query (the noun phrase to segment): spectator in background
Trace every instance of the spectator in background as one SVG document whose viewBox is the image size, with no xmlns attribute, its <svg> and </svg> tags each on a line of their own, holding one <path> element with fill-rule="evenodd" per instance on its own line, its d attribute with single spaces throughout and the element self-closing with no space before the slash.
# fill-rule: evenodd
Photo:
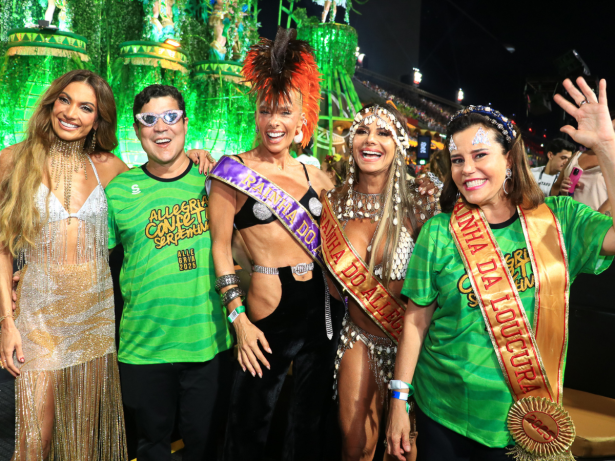
<svg viewBox="0 0 615 461">
<path fill-rule="evenodd" d="M 444 181 L 446 177 L 450 170 L 448 162 L 444 150 L 436 150 L 431 156 L 429 165 L 429 169 L 440 181 Z"/>
<path fill-rule="evenodd" d="M 554 139 L 547 148 L 548 163 L 544 166 L 531 169 L 533 175 L 545 196 L 551 195 L 551 190 L 553 185 L 557 180 L 563 168 L 565 167 L 576 150 L 576 146 L 571 142 L 564 139 Z"/>
<path fill-rule="evenodd" d="M 605 205 L 608 199 L 605 180 L 597 157 L 591 149 L 574 156 L 569 162 L 560 178 L 554 184 L 552 190 L 552 195 L 563 195 L 568 194 L 571 183 L 569 178 L 573 168 L 578 167 L 583 171 L 572 196 L 575 200 L 588 206 L 594 210 L 603 212 L 611 207 Z M 613 125 L 615 128 L 615 120 L 613 120 Z"/>
<path fill-rule="evenodd" d="M 313 137 L 308 145 L 304 149 L 299 143 L 297 146 L 297 154 L 298 152 L 297 161 L 303 164 L 315 166 L 317 168 L 321 169 L 321 164 L 319 160 L 315 157 L 312 150 L 313 144 Z"/>
</svg>

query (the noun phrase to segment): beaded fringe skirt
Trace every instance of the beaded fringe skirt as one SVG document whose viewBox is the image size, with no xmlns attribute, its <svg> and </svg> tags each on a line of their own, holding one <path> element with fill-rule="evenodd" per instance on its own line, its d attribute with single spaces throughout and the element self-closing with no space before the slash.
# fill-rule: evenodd
<svg viewBox="0 0 615 461">
<path fill-rule="evenodd" d="M 112 353 L 85 363 L 58 370 L 42 370 L 22 372 L 20 377 L 16 379 L 16 398 L 15 461 L 44 461 L 43 452 L 42 430 L 45 425 L 53 425 L 48 461 L 128 461 L 125 435 L 123 411 L 116 354 Z M 54 420 L 48 421 L 52 414 Z"/>
<path fill-rule="evenodd" d="M 386 392 L 389 380 L 393 377 L 397 348 L 391 339 L 373 335 L 362 329 L 351 320 L 349 314 L 346 313 L 342 323 L 342 329 L 335 360 L 334 381 L 333 389 L 334 393 L 333 398 L 336 399 L 338 394 L 337 383 L 339 367 L 345 352 L 353 347 L 356 342 L 360 340 L 366 345 L 368 354 L 369 365 L 370 369 L 373 374 L 379 390 L 381 398 L 387 401 L 386 396 Z"/>
<path fill-rule="evenodd" d="M 43 461 L 44 434 L 51 434 L 51 448 L 47 460 L 70 461 L 127 461 L 123 410 L 114 340 L 115 325 L 112 281 L 108 266 L 94 260 L 80 264 L 29 264 L 23 268 L 19 286 L 15 323 L 21 335 L 25 363 L 20 365 L 21 376 L 16 379 L 16 434 L 15 461 Z"/>
</svg>

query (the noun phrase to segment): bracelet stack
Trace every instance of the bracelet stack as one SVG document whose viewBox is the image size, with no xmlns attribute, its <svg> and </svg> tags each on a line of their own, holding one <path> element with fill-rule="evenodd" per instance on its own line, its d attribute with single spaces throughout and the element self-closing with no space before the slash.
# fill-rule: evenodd
<svg viewBox="0 0 615 461">
<path fill-rule="evenodd" d="M 406 402 L 406 409 L 409 414 L 410 411 L 410 403 L 408 402 L 409 398 L 414 394 L 414 389 L 412 385 L 403 381 L 399 380 L 391 380 L 388 386 L 392 393 L 391 397 L 397 399 L 402 400 Z M 409 392 L 399 392 L 400 389 L 405 389 L 407 388 Z"/>
<path fill-rule="evenodd" d="M 235 274 L 228 274 L 220 276 L 216 279 L 215 286 L 216 291 L 219 293 L 222 288 L 232 285 L 239 285 L 241 279 Z"/>
<path fill-rule="evenodd" d="M 221 294 L 221 301 L 224 306 L 228 306 L 230 302 L 239 297 L 242 298 L 246 296 L 244 290 L 237 286 L 240 282 L 240 278 L 235 274 L 227 274 L 221 276 L 216 279 L 215 286 L 216 291 L 219 293 L 223 288 L 234 285 L 232 288 Z M 245 313 L 245 306 L 240 305 L 230 313 L 227 318 L 232 324 L 241 313 Z"/>
<path fill-rule="evenodd" d="M 233 287 L 221 295 L 221 301 L 223 305 L 227 306 L 230 302 L 236 298 L 241 297 L 245 297 L 245 293 L 241 288 L 237 287 Z"/>
</svg>

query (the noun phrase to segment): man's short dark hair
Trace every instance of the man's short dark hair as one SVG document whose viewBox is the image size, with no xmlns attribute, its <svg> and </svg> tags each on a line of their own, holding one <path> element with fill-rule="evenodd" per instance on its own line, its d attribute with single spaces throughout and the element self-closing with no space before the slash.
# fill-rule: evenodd
<svg viewBox="0 0 615 461">
<path fill-rule="evenodd" d="M 547 153 L 549 152 L 553 153 L 554 156 L 565 150 L 569 151 L 573 153 L 578 150 L 575 144 L 565 139 L 557 138 L 549 143 L 547 147 Z"/>
<path fill-rule="evenodd" d="M 179 108 L 184 112 L 184 118 L 187 116 L 185 106 L 185 102 L 182 95 L 175 87 L 168 85 L 153 84 L 144 89 L 136 95 L 133 106 L 133 114 L 134 122 L 137 124 L 136 115 L 140 113 L 144 105 L 146 105 L 151 99 L 169 96 L 176 100 Z"/>
</svg>

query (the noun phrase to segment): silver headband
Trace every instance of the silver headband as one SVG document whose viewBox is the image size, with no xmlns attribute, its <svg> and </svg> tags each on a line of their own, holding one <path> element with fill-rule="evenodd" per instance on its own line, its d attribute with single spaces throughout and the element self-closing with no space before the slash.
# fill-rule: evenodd
<svg viewBox="0 0 615 461">
<path fill-rule="evenodd" d="M 391 132 L 395 142 L 400 151 L 405 157 L 410 146 L 408 135 L 404 127 L 390 111 L 378 105 L 374 105 L 363 110 L 357 113 L 349 132 L 349 146 L 352 153 L 354 136 L 359 126 L 371 125 L 376 120 L 378 127 L 383 128 Z M 371 112 L 371 115 L 367 116 L 365 115 Z M 396 130 L 392 127 L 398 128 Z"/>
</svg>

